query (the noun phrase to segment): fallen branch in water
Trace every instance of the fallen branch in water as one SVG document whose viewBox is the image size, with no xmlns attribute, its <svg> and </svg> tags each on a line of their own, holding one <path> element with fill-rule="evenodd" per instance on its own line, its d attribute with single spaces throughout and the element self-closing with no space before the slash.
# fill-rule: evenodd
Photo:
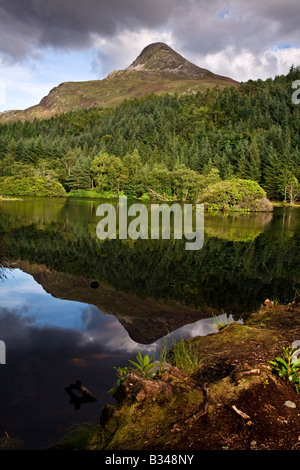
<svg viewBox="0 0 300 470">
<path fill-rule="evenodd" d="M 92 402 L 96 402 L 97 398 L 85 387 L 81 384 L 81 381 L 77 380 L 76 382 L 71 384 L 67 387 L 65 389 L 66 393 L 71 397 L 70 403 L 75 405 L 74 406 L 77 411 L 83 403 Z M 77 390 L 83 394 L 79 397 L 73 393 L 73 389 Z"/>
<path fill-rule="evenodd" d="M 169 201 L 166 197 L 161 195 L 155 191 L 150 188 L 148 188 L 148 190 L 150 193 L 151 194 L 160 200 L 168 202 Z"/>
</svg>

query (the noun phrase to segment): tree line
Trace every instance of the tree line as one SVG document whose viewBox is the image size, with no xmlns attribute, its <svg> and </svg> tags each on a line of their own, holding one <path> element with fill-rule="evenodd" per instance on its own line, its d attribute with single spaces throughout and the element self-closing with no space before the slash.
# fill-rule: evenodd
<svg viewBox="0 0 300 470">
<path fill-rule="evenodd" d="M 96 108 L 66 113 L 50 119 L 0 124 L 0 182 L 7 178 L 40 178 L 59 182 L 66 191 L 90 191 L 115 194 L 122 192 L 130 197 L 142 197 L 154 193 L 166 198 L 195 199 L 207 186 L 220 180 L 245 179 L 257 182 L 266 192 L 270 199 L 294 202 L 299 197 L 300 161 L 300 107 L 292 102 L 292 82 L 300 78 L 300 69 L 292 67 L 287 75 L 265 80 L 249 81 L 236 87 L 212 88 L 195 94 L 181 96 L 166 94 L 162 96 L 151 94 L 138 99 L 126 100 L 118 107 L 106 109 Z"/>
</svg>

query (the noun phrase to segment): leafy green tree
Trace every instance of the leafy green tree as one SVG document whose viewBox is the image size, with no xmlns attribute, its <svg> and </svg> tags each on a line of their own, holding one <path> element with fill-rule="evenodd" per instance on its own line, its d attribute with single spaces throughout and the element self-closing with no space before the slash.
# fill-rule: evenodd
<svg viewBox="0 0 300 470">
<path fill-rule="evenodd" d="M 109 155 L 106 153 L 102 153 L 102 154 L 95 156 L 91 163 L 90 170 L 91 175 L 95 184 L 96 189 L 100 191 L 115 191 L 118 193 L 123 189 L 126 181 L 128 177 L 128 174 L 120 158 L 113 155 Z"/>
<path fill-rule="evenodd" d="M 164 197 L 171 196 L 171 172 L 164 168 L 158 167 L 152 169 L 148 176 L 146 183 L 147 185 L 147 189 L 154 191 Z"/>
<path fill-rule="evenodd" d="M 218 169 L 216 168 L 211 168 L 209 172 L 206 174 L 204 179 L 202 183 L 202 189 L 205 187 L 210 186 L 214 184 L 219 183 L 221 180 L 220 173 Z"/>
<path fill-rule="evenodd" d="M 171 185 L 172 193 L 175 198 L 183 201 L 190 200 L 194 200 L 197 198 L 199 191 L 199 185 L 201 177 L 198 173 L 190 169 L 185 168 L 183 165 L 181 167 L 171 173 Z"/>
<path fill-rule="evenodd" d="M 75 165 L 78 158 L 78 152 L 73 151 L 75 150 L 70 150 L 62 157 L 61 161 L 63 165 L 68 176 L 70 176 L 72 168 Z"/>
<path fill-rule="evenodd" d="M 14 170 L 14 168 L 15 160 L 11 154 L 7 154 L 7 156 L 0 161 L 0 176 L 10 176 L 14 175 L 15 168 Z"/>
<path fill-rule="evenodd" d="M 124 191 L 127 196 L 132 198 L 135 197 L 140 197 L 145 191 L 145 175 L 143 171 L 142 159 L 137 149 L 135 149 L 132 153 L 128 153 L 122 158 L 123 168 L 122 172 L 124 176 Z"/>
<path fill-rule="evenodd" d="M 284 198 L 284 202 L 287 203 L 289 200 L 291 205 L 293 205 L 295 201 L 298 197 L 297 192 L 297 187 L 298 181 L 295 177 L 292 170 L 290 168 L 284 167 L 282 167 L 278 177 L 278 187 L 281 194 Z"/>
<path fill-rule="evenodd" d="M 286 190 L 288 198 L 289 201 L 291 206 L 293 206 L 296 200 L 299 199 L 300 195 L 300 187 L 298 179 L 294 176 L 292 176 L 288 179 L 287 183 Z"/>
<path fill-rule="evenodd" d="M 108 190 L 110 186 L 109 178 L 108 173 L 108 169 L 110 161 L 110 156 L 106 153 L 102 153 L 102 154 L 95 156 L 91 163 L 90 172 L 96 188 L 99 190 Z"/>
</svg>

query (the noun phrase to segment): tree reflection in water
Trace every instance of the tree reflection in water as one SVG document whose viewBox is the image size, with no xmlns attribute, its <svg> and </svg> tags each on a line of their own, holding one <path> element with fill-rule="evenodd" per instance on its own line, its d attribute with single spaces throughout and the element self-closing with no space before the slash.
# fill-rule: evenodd
<svg viewBox="0 0 300 470">
<path fill-rule="evenodd" d="M 4 281 L 2 280 L 6 277 L 4 268 L 6 268 L 8 267 L 8 263 L 6 258 L 5 255 L 5 242 L 2 238 L 2 240 L 0 240 L 0 281 Z"/>
</svg>

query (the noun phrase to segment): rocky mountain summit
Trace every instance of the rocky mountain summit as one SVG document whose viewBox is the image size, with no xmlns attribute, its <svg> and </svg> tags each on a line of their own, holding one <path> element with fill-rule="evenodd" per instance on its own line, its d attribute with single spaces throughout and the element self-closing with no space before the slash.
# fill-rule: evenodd
<svg viewBox="0 0 300 470">
<path fill-rule="evenodd" d="M 129 67 L 123 71 L 118 72 L 121 73 L 129 73 L 135 71 L 140 72 L 161 73 L 161 72 L 172 75 L 174 77 L 182 77 L 189 78 L 187 77 L 202 79 L 208 76 L 212 77 L 228 79 L 225 77 L 218 76 L 207 70 L 199 67 L 195 65 L 176 52 L 169 46 L 163 43 L 159 42 L 148 45 L 148 46 L 143 49 L 141 53 Z"/>
<path fill-rule="evenodd" d="M 126 69 L 113 71 L 105 79 L 80 82 L 64 82 L 54 88 L 41 100 L 39 104 L 23 110 L 6 111 L 0 114 L 0 122 L 6 122 L 20 120 L 46 119 L 59 114 L 80 109 L 88 109 L 94 107 L 109 107 L 118 105 L 125 99 L 138 98 L 150 93 L 162 94 L 167 93 L 180 95 L 199 91 L 211 87 L 237 86 L 239 83 L 230 78 L 215 74 L 190 62 L 166 44 L 160 42 L 151 44 L 144 48 L 138 57 Z"/>
</svg>

